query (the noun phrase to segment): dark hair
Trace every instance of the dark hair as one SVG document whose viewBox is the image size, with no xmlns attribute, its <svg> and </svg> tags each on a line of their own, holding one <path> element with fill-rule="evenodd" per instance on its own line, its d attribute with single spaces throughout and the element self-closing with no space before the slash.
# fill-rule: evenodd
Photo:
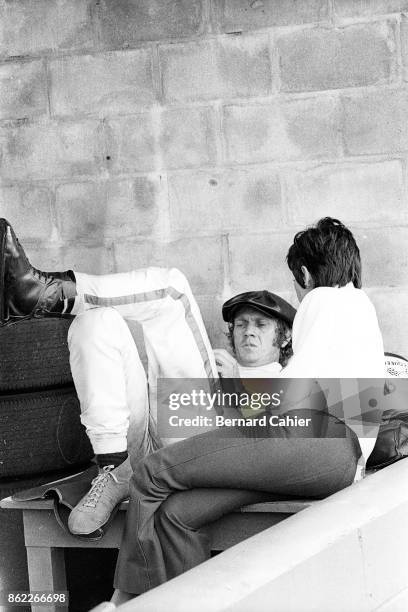
<svg viewBox="0 0 408 612">
<path fill-rule="evenodd" d="M 288 323 L 277 317 L 273 319 L 277 322 L 276 332 L 276 336 L 277 344 L 280 350 L 279 355 L 279 363 L 284 367 L 286 366 L 289 360 L 293 356 L 292 343 L 291 338 L 283 348 L 282 345 L 287 338 L 288 331 L 292 329 L 291 328 Z M 235 316 L 233 321 L 228 323 L 228 329 L 227 336 L 228 338 L 235 355 L 235 345 L 233 335 L 234 326 L 235 320 Z"/>
<path fill-rule="evenodd" d="M 315 287 L 327 286 L 332 287 L 337 285 L 341 287 L 352 281 L 356 288 L 361 288 L 361 263 L 359 249 L 350 230 L 337 219 L 326 217 L 317 222 L 317 224 L 297 233 L 286 257 L 287 263 L 297 282 L 304 288 L 304 280 L 301 267 L 305 266 L 312 276 Z"/>
</svg>

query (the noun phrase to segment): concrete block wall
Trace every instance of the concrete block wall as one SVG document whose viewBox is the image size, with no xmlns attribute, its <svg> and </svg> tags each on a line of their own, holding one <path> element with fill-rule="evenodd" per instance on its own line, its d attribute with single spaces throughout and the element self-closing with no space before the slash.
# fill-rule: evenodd
<svg viewBox="0 0 408 612">
<path fill-rule="evenodd" d="M 294 233 L 325 215 L 337 216 L 355 230 L 363 256 L 364 283 L 377 308 L 387 350 L 408 355 L 408 213 L 407 175 L 408 141 L 408 0 L 86 0 L 0 0 L 0 215 L 7 217 L 16 227 L 35 265 L 51 269 L 70 267 L 100 274 L 149 265 L 177 266 L 187 273 L 202 309 L 214 344 L 224 343 L 219 311 L 222 301 L 240 290 L 268 288 L 297 303 L 284 259 Z"/>
</svg>

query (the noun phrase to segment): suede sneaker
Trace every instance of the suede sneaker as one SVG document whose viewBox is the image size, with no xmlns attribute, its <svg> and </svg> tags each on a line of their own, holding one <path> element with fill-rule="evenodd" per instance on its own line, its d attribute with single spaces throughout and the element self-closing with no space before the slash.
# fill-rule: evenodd
<svg viewBox="0 0 408 612">
<path fill-rule="evenodd" d="M 88 535 L 94 532 L 106 524 L 109 520 L 113 511 L 117 509 L 120 503 L 129 497 L 129 480 L 120 480 L 117 475 L 117 468 L 111 465 L 103 468 L 99 474 L 92 482 L 92 486 L 88 493 L 81 499 L 71 512 L 68 521 L 68 527 L 71 533 L 78 535 Z"/>
</svg>

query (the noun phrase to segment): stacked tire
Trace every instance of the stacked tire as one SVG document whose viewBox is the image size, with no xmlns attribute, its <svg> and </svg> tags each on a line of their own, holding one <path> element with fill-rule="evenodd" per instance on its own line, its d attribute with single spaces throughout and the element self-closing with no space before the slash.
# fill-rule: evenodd
<svg viewBox="0 0 408 612">
<path fill-rule="evenodd" d="M 25 478 L 31 476 L 64 470 L 70 471 L 89 463 L 93 453 L 88 438 L 80 421 L 80 408 L 70 372 L 67 334 L 71 319 L 40 319 L 23 321 L 0 329 L 0 486 L 3 479 Z"/>
</svg>

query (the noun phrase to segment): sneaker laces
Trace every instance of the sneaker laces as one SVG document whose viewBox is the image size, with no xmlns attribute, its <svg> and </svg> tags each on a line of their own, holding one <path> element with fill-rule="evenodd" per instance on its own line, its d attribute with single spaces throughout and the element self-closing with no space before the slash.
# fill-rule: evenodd
<svg viewBox="0 0 408 612">
<path fill-rule="evenodd" d="M 102 471 L 96 478 L 92 480 L 92 486 L 89 492 L 84 501 L 83 506 L 95 508 L 99 500 L 104 488 L 111 478 L 117 483 L 119 482 L 115 475 L 112 472 L 115 466 L 113 464 L 108 466 L 104 466 Z"/>
</svg>

